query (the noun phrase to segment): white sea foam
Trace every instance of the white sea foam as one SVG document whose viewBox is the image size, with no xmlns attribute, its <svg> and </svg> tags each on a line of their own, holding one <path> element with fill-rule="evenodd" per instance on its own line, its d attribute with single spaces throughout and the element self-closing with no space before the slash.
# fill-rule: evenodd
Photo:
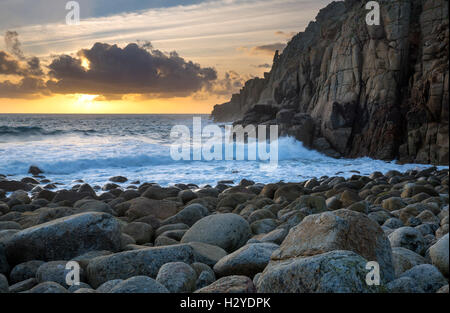
<svg viewBox="0 0 450 313">
<path fill-rule="evenodd" d="M 45 175 L 53 181 L 61 182 L 66 185 L 71 185 L 75 179 L 81 179 L 92 184 L 104 184 L 109 177 L 117 175 L 127 176 L 130 180 L 151 181 L 165 185 L 177 183 L 215 184 L 218 180 L 229 179 L 237 181 L 244 178 L 263 183 L 281 181 L 298 181 L 314 177 L 338 175 L 348 177 L 357 171 L 364 175 L 376 171 L 386 172 L 393 169 L 403 171 L 413 168 L 423 168 L 427 165 L 408 164 L 402 165 L 368 158 L 348 159 L 335 159 L 305 148 L 301 142 L 289 137 L 278 138 L 279 164 L 277 170 L 268 172 L 260 169 L 260 161 L 174 161 L 170 155 L 170 126 L 181 123 L 188 125 L 192 122 L 192 116 L 130 116 L 76 117 L 72 116 L 58 117 L 54 116 L 46 117 L 32 116 L 28 118 L 20 115 L 20 120 L 15 120 L 9 116 L 7 121 L 0 116 L 0 126 L 9 131 L 7 143 L 1 141 L 2 136 L 7 135 L 0 133 L 0 174 L 9 174 L 18 179 L 26 175 L 30 165 L 36 165 L 45 171 Z M 10 127 L 21 127 L 29 134 L 17 133 Z M 212 123 L 204 117 L 205 123 Z"/>
</svg>

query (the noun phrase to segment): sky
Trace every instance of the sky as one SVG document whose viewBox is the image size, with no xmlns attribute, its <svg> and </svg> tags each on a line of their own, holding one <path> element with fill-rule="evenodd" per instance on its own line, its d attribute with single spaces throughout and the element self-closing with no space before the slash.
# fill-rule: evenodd
<svg viewBox="0 0 450 313">
<path fill-rule="evenodd" d="M 215 104 L 226 102 L 252 77 L 261 77 L 270 70 L 275 50 L 282 50 L 293 35 L 305 29 L 309 22 L 314 20 L 319 10 L 329 4 L 329 0 L 79 0 L 80 22 L 75 24 L 66 22 L 66 17 L 73 9 L 66 9 L 67 0 L 0 0 L 0 113 L 209 113 Z"/>
</svg>

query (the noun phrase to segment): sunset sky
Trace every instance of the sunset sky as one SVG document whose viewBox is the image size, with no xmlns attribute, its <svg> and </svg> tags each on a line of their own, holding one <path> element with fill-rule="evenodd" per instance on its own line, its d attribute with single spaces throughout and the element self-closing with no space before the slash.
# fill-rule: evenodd
<svg viewBox="0 0 450 313">
<path fill-rule="evenodd" d="M 0 113 L 209 113 L 215 104 L 228 101 L 232 93 L 238 92 L 244 81 L 270 70 L 274 51 L 283 48 L 293 34 L 304 30 L 307 25 L 330 0 L 106 0 L 80 0 L 80 25 L 66 25 L 66 0 L 0 0 Z"/>
</svg>

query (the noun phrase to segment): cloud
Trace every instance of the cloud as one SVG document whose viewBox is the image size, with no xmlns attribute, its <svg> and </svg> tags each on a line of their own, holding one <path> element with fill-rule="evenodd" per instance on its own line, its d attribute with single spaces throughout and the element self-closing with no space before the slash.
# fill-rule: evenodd
<svg viewBox="0 0 450 313">
<path fill-rule="evenodd" d="M 262 45 L 251 48 L 250 52 L 253 54 L 266 54 L 273 55 L 275 52 L 277 50 L 281 52 L 286 46 L 286 44 L 284 43 L 279 43 L 268 44 L 266 45 Z"/>
<path fill-rule="evenodd" d="M 21 49 L 21 44 L 18 38 L 18 33 L 15 31 L 6 31 L 6 32 L 4 36 L 4 40 L 7 50 L 10 52 L 20 60 L 24 60 L 26 58 L 25 57 Z"/>
<path fill-rule="evenodd" d="M 276 35 L 289 39 L 296 35 L 298 33 L 296 32 L 288 32 L 280 31 L 276 31 L 275 34 Z"/>
<path fill-rule="evenodd" d="M 167 54 L 152 48 L 150 43 L 140 46 L 134 43 L 129 44 L 124 48 L 104 43 L 97 43 L 90 49 L 79 50 L 76 58 L 68 55 L 61 55 L 55 58 L 49 66 L 49 75 L 51 79 L 47 84 L 52 92 L 65 94 L 78 93 L 106 95 L 143 94 L 161 97 L 175 97 L 188 96 L 211 84 L 218 77 L 215 69 L 208 67 L 204 68 L 191 61 L 187 61 L 174 52 Z M 83 67 L 83 59 L 88 60 L 89 68 Z"/>
<path fill-rule="evenodd" d="M 270 55 L 272 56 L 275 52 L 277 49 L 280 53 L 286 47 L 286 43 L 277 42 L 279 43 L 275 43 L 262 45 L 251 47 L 240 47 L 236 50 L 241 51 L 247 53 L 251 55 L 260 55 L 258 54 Z"/>
<path fill-rule="evenodd" d="M 20 67 L 19 62 L 10 55 L 4 51 L 0 51 L 0 74 L 7 75 L 22 75 L 22 70 Z"/>
<path fill-rule="evenodd" d="M 217 79 L 214 83 L 209 86 L 208 92 L 212 94 L 219 95 L 227 96 L 237 92 L 244 86 L 245 82 L 254 77 L 250 75 L 242 75 L 232 70 L 225 73 L 224 77 L 221 79 Z"/>
<path fill-rule="evenodd" d="M 28 77 L 24 77 L 17 83 L 13 83 L 8 80 L 0 82 L 0 98 L 34 98 L 39 97 L 43 95 L 50 95 L 48 90 L 43 79 L 38 78 Z"/>
<path fill-rule="evenodd" d="M 254 65 L 254 67 L 259 68 L 264 68 L 268 69 L 272 67 L 273 66 L 267 63 L 263 63 L 265 64 Z"/>
</svg>

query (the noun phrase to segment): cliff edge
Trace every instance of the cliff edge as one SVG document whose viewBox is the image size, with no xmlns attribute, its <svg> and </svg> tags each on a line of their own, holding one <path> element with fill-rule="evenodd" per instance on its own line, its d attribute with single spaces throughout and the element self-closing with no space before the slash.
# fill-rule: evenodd
<svg viewBox="0 0 450 313">
<path fill-rule="evenodd" d="M 229 102 L 215 106 L 211 116 L 218 122 L 231 121 L 241 124 L 279 124 L 280 135 L 291 135 L 302 141 L 306 146 L 336 157 L 353 157 L 368 156 L 374 158 L 388 160 L 398 159 L 402 162 L 449 164 L 448 118 L 449 98 L 449 33 L 448 0 L 379 0 L 381 12 L 380 26 L 369 26 L 366 22 L 366 1 L 358 0 L 332 2 L 318 13 L 315 21 L 310 23 L 304 31 L 294 36 L 281 54 L 275 54 L 271 71 L 262 78 L 256 78 L 247 82 L 239 94 L 235 94 Z"/>
</svg>

